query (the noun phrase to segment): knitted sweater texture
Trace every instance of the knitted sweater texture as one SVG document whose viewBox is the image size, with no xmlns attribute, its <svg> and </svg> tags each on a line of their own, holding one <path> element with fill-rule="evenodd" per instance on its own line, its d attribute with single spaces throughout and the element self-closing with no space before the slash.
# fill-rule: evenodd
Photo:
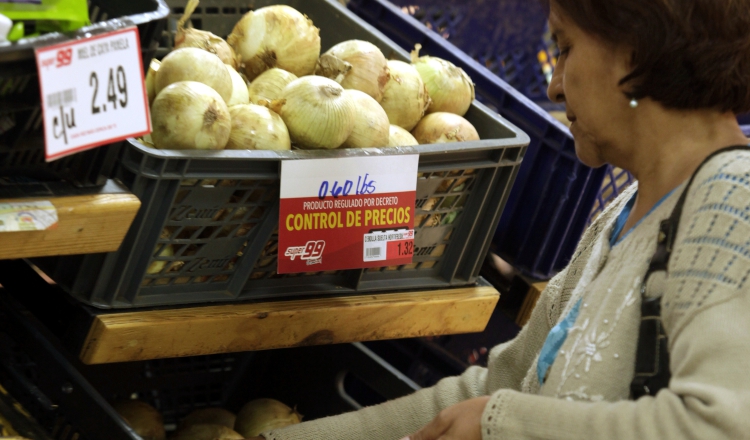
<svg viewBox="0 0 750 440">
<path fill-rule="evenodd" d="M 485 440 L 569 440 L 598 439 L 623 440 L 680 439 L 750 439 L 750 376 L 745 369 L 750 365 L 750 295 L 746 284 L 750 275 L 750 151 L 732 151 L 715 156 L 696 176 L 685 203 L 667 278 L 663 281 L 662 315 L 669 341 L 672 378 L 669 386 L 655 396 L 629 401 L 629 385 L 633 375 L 640 317 L 641 285 L 655 247 L 659 222 L 669 216 L 684 188 L 680 187 L 612 249 L 608 240 L 618 214 L 636 190 L 636 184 L 624 192 L 588 227 L 568 267 L 554 278 L 542 294 L 529 322 L 515 339 L 492 349 L 487 368 L 471 367 L 462 376 L 447 378 L 432 387 L 402 398 L 354 412 L 308 422 L 263 434 L 266 439 L 287 440 L 325 439 L 398 440 L 428 424 L 442 409 L 467 399 L 487 395 L 491 396 L 482 417 L 482 433 Z M 550 330 L 581 297 L 581 311 L 543 385 L 539 384 L 536 372 L 537 357 Z"/>
</svg>

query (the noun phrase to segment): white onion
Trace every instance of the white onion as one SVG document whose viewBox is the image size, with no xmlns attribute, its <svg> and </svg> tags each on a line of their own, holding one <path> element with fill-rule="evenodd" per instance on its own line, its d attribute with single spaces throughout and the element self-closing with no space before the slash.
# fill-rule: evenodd
<svg viewBox="0 0 750 440">
<path fill-rule="evenodd" d="M 391 147 L 410 146 L 419 145 L 419 143 L 414 137 L 411 133 L 400 127 L 396 125 L 390 125 L 389 130 L 389 141 L 388 146 Z"/>
<path fill-rule="evenodd" d="M 388 116 L 390 123 L 408 130 L 413 129 L 425 113 L 431 102 L 429 95 L 420 75 L 415 67 L 407 63 L 396 60 L 389 60 L 388 65 L 390 72 L 390 78 L 386 84 L 381 104 Z"/>
<path fill-rule="evenodd" d="M 412 53 L 412 63 L 416 68 L 424 82 L 432 102 L 426 113 L 443 112 L 448 112 L 463 116 L 468 110 L 475 96 L 474 85 L 469 76 L 461 69 L 448 61 L 435 57 L 426 56 L 418 57 L 418 53 L 421 46 L 417 45 L 416 49 Z"/>
<path fill-rule="evenodd" d="M 291 150 L 291 143 L 289 133 L 282 119 L 277 113 L 259 105 L 249 104 L 230 106 L 229 111 L 231 118 L 232 128 L 226 149 L 276 150 Z"/>
<path fill-rule="evenodd" d="M 174 42 L 174 48 L 193 47 L 201 49 L 216 55 L 221 61 L 235 69 L 238 67 L 236 56 L 233 50 L 226 41 L 210 32 L 191 28 L 186 28 L 185 25 L 199 3 L 199 0 L 189 0 L 184 13 L 177 23 L 177 30 Z"/>
<path fill-rule="evenodd" d="M 281 428 L 301 422 L 302 416 L 293 409 L 276 400 L 264 398 L 251 401 L 244 405 L 237 415 L 235 430 L 240 434 L 246 437 L 254 437 L 265 431 Z"/>
<path fill-rule="evenodd" d="M 353 128 L 351 134 L 341 146 L 345 148 L 361 148 L 384 147 L 388 145 L 389 139 L 389 127 L 388 116 L 380 105 L 370 96 L 358 90 L 345 90 L 344 93 L 349 96 L 354 104 L 355 110 L 355 115 Z"/>
<path fill-rule="evenodd" d="M 297 76 L 282 69 L 276 68 L 271 68 L 261 74 L 252 81 L 248 87 L 249 101 L 256 104 L 263 99 L 270 101 L 275 100 L 280 98 L 282 90 L 290 83 L 295 80 Z"/>
<path fill-rule="evenodd" d="M 344 89 L 336 82 L 320 76 L 304 76 L 287 85 L 282 92 L 282 98 L 286 100 L 286 104 L 282 107 L 280 115 L 286 124 L 293 142 L 302 148 L 321 149 L 332 149 L 340 147 L 351 133 L 354 125 L 355 109 L 350 97 L 344 93 Z"/>
<path fill-rule="evenodd" d="M 278 67 L 299 76 L 311 74 L 314 70 L 316 62 L 320 54 L 320 40 L 319 31 L 307 17 L 291 7 L 284 5 L 272 5 L 246 13 L 235 26 L 227 40 L 244 65 L 244 72 L 250 81 L 269 68 Z"/>
<path fill-rule="evenodd" d="M 242 75 L 230 66 L 229 65 L 225 65 L 230 75 L 232 82 L 232 93 L 227 105 L 231 106 L 249 103 L 248 85 Z"/>
<path fill-rule="evenodd" d="M 444 112 L 430 113 L 420 121 L 411 133 L 420 144 L 448 143 L 480 140 L 478 133 L 471 123 L 461 116 L 452 113 Z"/>
<path fill-rule="evenodd" d="M 147 90 L 147 96 L 150 105 L 152 103 L 156 96 L 154 80 L 155 80 L 156 73 L 159 69 L 161 62 L 155 59 L 152 59 L 149 65 L 149 68 L 147 72 L 145 81 Z"/>
<path fill-rule="evenodd" d="M 155 91 L 157 95 L 166 87 L 171 84 L 182 81 L 196 81 L 204 84 L 215 90 L 227 103 L 230 99 L 232 94 L 232 80 L 228 70 L 218 57 L 198 48 L 184 48 L 174 50 L 164 57 L 155 78 Z"/>
<path fill-rule="evenodd" d="M 152 137 L 155 147 L 161 149 L 187 149 L 218 150 L 224 148 L 229 138 L 231 127 L 230 115 L 226 104 L 222 98 L 216 91 L 204 84 L 193 81 L 183 81 L 169 85 L 157 95 L 152 106 Z"/>
<path fill-rule="evenodd" d="M 377 46 L 366 41 L 356 40 L 349 40 L 338 44 L 329 49 L 318 61 L 314 73 L 337 81 L 346 89 L 352 89 L 359 90 L 371 96 L 378 102 L 382 100 L 384 88 L 389 78 L 389 73 L 387 61 L 383 54 Z"/>
</svg>

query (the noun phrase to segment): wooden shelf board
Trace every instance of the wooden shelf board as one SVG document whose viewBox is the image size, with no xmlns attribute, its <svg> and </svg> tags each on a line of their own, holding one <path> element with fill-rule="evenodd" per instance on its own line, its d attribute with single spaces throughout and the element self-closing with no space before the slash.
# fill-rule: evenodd
<svg viewBox="0 0 750 440">
<path fill-rule="evenodd" d="M 48 200 L 55 206 L 58 216 L 58 223 L 56 227 L 42 231 L 2 232 L 0 236 L 0 259 L 12 259 L 47 256 L 105 252 L 115 251 L 120 245 L 140 207 L 138 198 L 113 181 L 109 181 L 103 188 L 84 190 L 76 189 L 57 191 L 48 195 L 38 196 L 0 199 L 0 203 Z"/>
<path fill-rule="evenodd" d="M 396 293 L 249 304 L 229 304 L 165 310 L 133 311 L 102 314 L 95 316 L 80 354 L 81 361 L 88 364 L 95 364 L 222 353 L 361 341 L 476 332 L 484 331 L 500 295 L 492 286 L 481 285 L 474 287 L 403 293 Z"/>
</svg>

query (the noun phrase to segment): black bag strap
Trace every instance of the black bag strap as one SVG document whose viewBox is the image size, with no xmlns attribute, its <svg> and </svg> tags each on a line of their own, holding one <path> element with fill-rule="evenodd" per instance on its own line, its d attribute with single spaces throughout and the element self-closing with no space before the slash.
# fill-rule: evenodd
<svg viewBox="0 0 750 440">
<path fill-rule="evenodd" d="M 630 388 L 631 398 L 635 400 L 646 395 L 655 396 L 659 390 L 668 386 L 671 376 L 669 364 L 668 339 L 662 323 L 661 314 L 661 299 L 664 292 L 647 292 L 647 284 L 651 276 L 658 271 L 668 274 L 668 265 L 676 238 L 680 219 L 686 197 L 695 177 L 701 168 L 716 155 L 735 150 L 741 149 L 750 150 L 750 145 L 738 145 L 721 149 L 706 157 L 693 174 L 684 189 L 669 218 L 660 223 L 656 250 L 652 257 L 641 287 L 642 302 L 641 309 L 641 321 L 636 355 L 635 372 Z"/>
</svg>

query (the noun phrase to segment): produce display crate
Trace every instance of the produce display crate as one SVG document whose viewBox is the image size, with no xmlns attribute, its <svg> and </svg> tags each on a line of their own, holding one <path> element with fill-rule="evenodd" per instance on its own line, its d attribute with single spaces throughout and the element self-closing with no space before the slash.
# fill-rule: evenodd
<svg viewBox="0 0 750 440">
<path fill-rule="evenodd" d="M 403 396 L 419 389 L 416 384 L 360 343 L 220 355 L 204 356 L 90 366 L 86 366 L 67 355 L 49 329 L 23 314 L 23 310 L 6 294 L 0 301 L 0 381 L 48 433 L 53 440 L 140 440 L 111 407 L 114 402 L 136 398 L 152 405 L 162 413 L 168 431 L 173 430 L 181 419 L 195 409 L 218 406 L 236 413 L 245 402 L 257 398 L 274 398 L 293 406 L 309 420 L 338 414 Z"/>
<path fill-rule="evenodd" d="M 493 242 L 499 255 L 528 276 L 544 279 L 549 278 L 566 266 L 589 220 L 606 175 L 611 171 L 606 167 L 592 169 L 582 164 L 576 157 L 573 138 L 568 128 L 550 116 L 547 112 L 480 63 L 416 19 L 386 0 L 350 0 L 347 6 L 408 51 L 417 43 L 422 45 L 422 53 L 447 59 L 465 70 L 475 83 L 477 98 L 495 110 L 530 136 L 531 141 L 512 191 L 498 226 Z"/>
<path fill-rule="evenodd" d="M 476 101 L 465 117 L 477 128 L 481 141 L 382 150 L 379 154 L 420 154 L 415 221 L 415 256 L 411 265 L 382 268 L 280 275 L 276 271 L 280 161 L 308 158 L 368 156 L 379 153 L 374 150 L 302 151 L 232 151 L 210 152 L 155 150 L 132 141 L 122 151 L 118 177 L 142 202 L 142 208 L 118 252 L 101 255 L 49 258 L 34 260 L 39 267 L 82 302 L 98 307 L 116 308 L 315 295 L 434 288 L 469 285 L 475 282 L 528 143 L 528 135 Z M 323 50 L 347 39 L 365 39 L 379 46 L 386 54 L 407 61 L 409 54 L 334 0 L 284 1 L 310 17 L 321 30 Z M 163 266 L 158 273 L 148 274 L 148 269 L 154 262 Z M 160 256 L 168 245 L 174 250 L 174 256 Z M 278 2 L 255 2 L 256 7 Z M 209 8 L 201 2 L 203 15 Z"/>
<path fill-rule="evenodd" d="M 89 0 L 91 25 L 69 34 L 53 33 L 21 40 L 15 43 L 0 46 L 0 176 L 18 176 L 43 180 L 65 180 L 81 186 L 92 186 L 103 185 L 113 169 L 121 143 L 111 144 L 65 157 L 49 163 L 45 163 L 43 124 L 39 84 L 34 52 L 35 48 L 56 44 L 122 28 L 137 25 L 140 37 L 144 69 L 147 69 L 150 61 L 156 53 L 169 10 L 163 0 Z"/>
</svg>

